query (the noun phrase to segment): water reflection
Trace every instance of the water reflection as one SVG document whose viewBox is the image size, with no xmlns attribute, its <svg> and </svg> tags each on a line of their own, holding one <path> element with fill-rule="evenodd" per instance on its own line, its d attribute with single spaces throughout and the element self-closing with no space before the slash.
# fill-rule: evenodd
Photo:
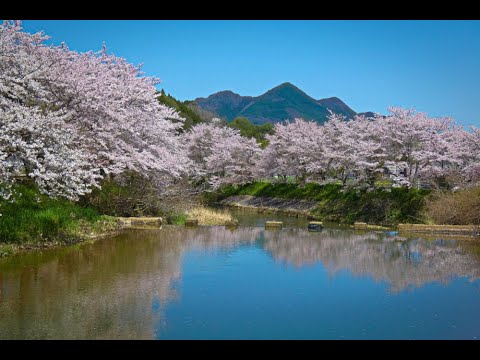
<svg viewBox="0 0 480 360">
<path fill-rule="evenodd" d="M 154 329 L 165 320 L 163 314 L 166 303 L 179 301 L 176 284 L 182 281 L 182 256 L 194 250 L 212 254 L 235 252 L 242 246 L 259 249 L 270 254 L 274 261 L 288 267 L 300 268 L 322 263 L 332 277 L 342 270 L 347 270 L 355 275 L 368 276 L 377 281 L 387 281 L 392 293 L 434 282 L 446 284 L 454 277 L 467 277 L 473 281 L 480 276 L 479 247 L 477 243 L 463 243 L 452 240 L 430 241 L 419 239 L 407 240 L 398 236 L 389 236 L 383 233 L 361 233 L 345 230 L 327 229 L 319 233 L 310 233 L 303 229 L 290 228 L 279 231 L 266 231 L 260 227 L 240 227 L 235 230 L 229 230 L 222 227 L 200 227 L 196 229 L 167 226 L 160 230 L 130 231 L 115 237 L 75 247 L 29 254 L 0 261 L 0 338 L 96 338 L 149 339 L 157 337 Z"/>
<path fill-rule="evenodd" d="M 378 281 L 386 281 L 391 287 L 391 291 L 396 292 L 412 287 L 420 287 L 429 282 L 437 281 L 445 284 L 455 276 L 469 277 L 472 281 L 480 277 L 480 264 L 478 258 L 468 252 L 462 244 L 453 240 L 430 241 L 421 239 L 408 239 L 398 236 L 389 236 L 383 233 L 369 233 L 361 234 L 351 231 L 326 229 L 320 234 L 306 232 L 299 229 L 286 229 L 286 231 L 274 233 L 265 233 L 265 249 L 271 253 L 274 258 L 297 267 L 322 262 L 332 276 L 342 270 L 347 270 L 356 275 L 367 275 Z"/>
<path fill-rule="evenodd" d="M 154 300 L 159 301 L 174 300 L 176 295 L 171 286 L 171 282 L 180 277 L 180 262 L 181 248 L 172 241 L 158 241 L 154 235 L 129 234 L 129 235 L 85 245 L 73 250 L 48 251 L 44 254 L 33 254 L 3 262 L 0 266 L 0 338 L 148 338 L 153 337 L 151 324 L 156 321 L 159 314 L 150 310 Z"/>
</svg>

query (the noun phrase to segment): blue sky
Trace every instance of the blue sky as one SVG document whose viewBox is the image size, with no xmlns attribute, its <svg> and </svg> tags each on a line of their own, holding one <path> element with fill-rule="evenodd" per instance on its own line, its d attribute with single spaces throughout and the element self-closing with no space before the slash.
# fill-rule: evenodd
<svg viewBox="0 0 480 360">
<path fill-rule="evenodd" d="M 389 105 L 411 107 L 434 116 L 451 116 L 464 125 L 472 124 L 480 126 L 480 21 L 202 21 L 72 21 L 29 21 L 24 21 L 24 29 L 30 32 L 41 30 L 52 36 L 51 41 L 57 44 L 64 40 L 72 49 L 83 51 L 100 49 L 104 40 L 110 51 L 136 64 L 143 63 L 145 74 L 162 78 L 161 87 L 181 100 L 192 99 L 227 89 L 243 95 L 258 95 L 275 86 L 288 80 L 314 98 L 338 96 L 357 112 L 370 111 L 385 113 Z"/>
</svg>

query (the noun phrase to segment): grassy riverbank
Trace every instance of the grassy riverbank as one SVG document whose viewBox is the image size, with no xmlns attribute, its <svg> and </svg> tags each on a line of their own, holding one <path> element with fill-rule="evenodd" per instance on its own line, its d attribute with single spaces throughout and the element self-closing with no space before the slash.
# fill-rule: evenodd
<svg viewBox="0 0 480 360">
<path fill-rule="evenodd" d="M 345 223 L 352 223 L 356 221 L 362 221 L 375 224 L 394 225 L 400 223 L 421 223 L 425 221 L 422 212 L 426 197 L 430 192 L 426 190 L 418 189 L 396 188 L 389 189 L 379 188 L 371 191 L 349 188 L 344 188 L 340 185 L 333 184 L 321 185 L 310 183 L 303 186 L 294 183 L 278 184 L 267 182 L 256 182 L 250 184 L 224 187 L 218 191 L 207 196 L 208 201 L 213 203 L 234 195 L 246 195 L 276 198 L 310 200 L 318 202 L 318 206 L 312 211 L 311 214 L 326 221 Z"/>
<path fill-rule="evenodd" d="M 24 249 L 43 248 L 63 244 L 72 244 L 88 238 L 94 238 L 115 231 L 119 226 L 117 221 L 112 217 L 101 215 L 92 208 L 80 206 L 76 203 L 63 199 L 54 199 L 42 194 L 33 186 L 19 185 L 15 188 L 16 194 L 14 202 L 0 200 L 0 257 L 7 256 Z"/>
</svg>

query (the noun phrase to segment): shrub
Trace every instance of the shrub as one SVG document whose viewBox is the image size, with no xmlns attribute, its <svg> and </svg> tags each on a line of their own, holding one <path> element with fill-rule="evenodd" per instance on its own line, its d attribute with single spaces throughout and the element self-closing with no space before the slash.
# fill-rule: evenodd
<svg viewBox="0 0 480 360">
<path fill-rule="evenodd" d="M 454 192 L 437 191 L 427 200 L 426 204 L 425 215 L 432 221 L 437 224 L 459 225 L 466 224 L 471 224 L 475 225 L 480 224 L 480 188 L 473 188 Z"/>
<path fill-rule="evenodd" d="M 82 199 L 80 203 L 92 207 L 102 214 L 114 216 L 164 216 L 168 219 L 174 219 L 187 210 L 197 205 L 199 201 L 196 192 L 185 179 L 179 180 L 169 188 L 160 188 L 149 178 L 135 172 L 126 172 L 124 173 L 107 179 L 103 181 L 101 189 L 96 189 Z"/>
</svg>

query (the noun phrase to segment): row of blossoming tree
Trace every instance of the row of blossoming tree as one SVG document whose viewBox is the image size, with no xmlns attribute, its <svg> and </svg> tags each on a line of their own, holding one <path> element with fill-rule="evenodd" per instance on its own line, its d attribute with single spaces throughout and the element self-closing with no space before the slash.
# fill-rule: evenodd
<svg viewBox="0 0 480 360">
<path fill-rule="evenodd" d="M 480 130 L 476 128 L 465 130 L 448 118 L 430 118 L 425 114 L 393 107 L 389 115 L 367 118 L 359 116 L 349 121 L 333 113 L 324 125 L 300 119 L 275 125 L 275 134 L 267 136 L 269 145 L 263 150 L 254 139 L 242 137 L 238 130 L 225 127 L 215 122 L 196 125 L 187 132 L 182 132 L 182 119 L 175 111 L 159 103 L 155 86 L 159 79 L 144 76 L 140 68 L 106 51 L 80 53 L 69 49 L 66 45 L 55 46 L 46 44 L 47 37 L 42 33 L 30 34 L 22 31 L 21 22 L 4 22 L 0 29 L 0 194 L 8 197 L 8 188 L 23 174 L 34 180 L 43 193 L 77 199 L 101 184 L 102 179 L 131 171 L 141 174 L 162 192 L 187 179 L 198 188 L 217 188 L 225 184 L 239 184 L 266 178 L 284 179 L 293 177 L 301 182 L 335 180 L 346 184 L 348 179 L 355 179 L 355 183 L 371 183 L 385 175 L 385 169 L 401 169 L 402 176 L 393 177 L 393 181 L 411 186 L 416 180 L 431 181 L 447 180 L 452 185 L 464 186 L 476 183 L 480 177 Z"/>
<path fill-rule="evenodd" d="M 407 185 L 411 185 L 417 180 L 428 182 L 446 180 L 457 185 L 475 184 L 480 174 L 480 131 L 473 127 L 470 132 L 457 125 L 449 118 L 429 118 L 426 114 L 399 108 L 390 108 L 388 116 L 377 116 L 372 119 L 357 115 L 353 120 L 347 121 L 340 116 L 332 114 L 327 122 L 321 126 L 297 118 L 293 123 L 276 125 L 275 134 L 269 137 L 270 143 L 262 157 L 261 166 L 267 175 L 291 175 L 301 179 L 309 178 L 318 179 L 334 178 L 346 182 L 347 176 L 353 175 L 357 180 L 372 181 L 384 174 L 386 169 L 397 168 L 403 176 L 399 178 Z"/>
<path fill-rule="evenodd" d="M 454 186 L 465 186 L 476 184 L 480 178 L 480 130 L 474 127 L 468 132 L 449 118 L 430 118 L 426 114 L 399 108 L 391 108 L 388 116 L 377 116 L 373 119 L 357 116 L 351 121 L 333 113 L 327 122 L 321 125 L 315 122 L 300 119 L 275 125 L 275 134 L 266 136 L 270 144 L 262 150 L 252 141 L 247 141 L 229 129 L 216 129 L 214 125 L 199 125 L 188 134 L 190 158 L 200 166 L 200 174 L 209 176 L 210 183 L 214 188 L 226 183 L 239 183 L 261 178 L 285 179 L 292 176 L 300 182 L 334 180 L 345 184 L 348 178 L 355 179 L 354 183 L 374 183 L 376 179 L 388 177 L 395 183 L 411 186 L 419 181 L 436 184 L 444 182 Z"/>
</svg>

